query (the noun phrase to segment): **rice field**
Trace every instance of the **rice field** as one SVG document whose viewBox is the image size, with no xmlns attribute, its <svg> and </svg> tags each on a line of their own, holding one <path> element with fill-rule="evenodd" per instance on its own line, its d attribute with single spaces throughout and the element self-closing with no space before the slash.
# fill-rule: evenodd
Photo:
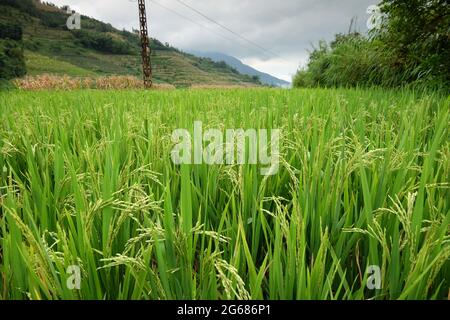
<svg viewBox="0 0 450 320">
<path fill-rule="evenodd" d="M 0 299 L 239 299 L 320 299 L 448 299 L 450 284 L 450 99 L 431 92 L 372 90 L 321 90 L 231 89 L 128 91 L 15 91 L 0 93 Z M 261 176 L 258 165 L 176 165 L 171 161 L 172 131 L 181 128 L 192 130 L 195 120 L 210 128 L 280 129 L 280 169 L 274 176 Z"/>
</svg>

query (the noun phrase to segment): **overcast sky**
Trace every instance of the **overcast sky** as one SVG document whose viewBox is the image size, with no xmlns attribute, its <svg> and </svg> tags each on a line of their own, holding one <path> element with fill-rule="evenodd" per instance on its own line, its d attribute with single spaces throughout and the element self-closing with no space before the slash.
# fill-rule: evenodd
<svg viewBox="0 0 450 320">
<path fill-rule="evenodd" d="M 253 45 L 228 32 L 184 6 L 176 0 L 146 0 L 150 32 L 150 36 L 186 51 L 190 50 L 219 52 L 231 55 L 260 70 L 289 81 L 300 65 L 304 65 L 308 56 L 308 50 L 321 39 L 331 40 L 334 34 L 347 31 L 352 18 L 357 18 L 356 26 L 359 31 L 366 32 L 366 22 L 369 16 L 366 12 L 369 5 L 376 4 L 379 0 L 181 0 L 212 19 L 234 31 L 258 46 Z M 130 30 L 139 28 L 137 0 L 46 0 L 59 5 L 68 5 L 79 13 L 110 23 L 115 27 Z M 268 49 L 270 53 L 260 48 Z"/>
</svg>

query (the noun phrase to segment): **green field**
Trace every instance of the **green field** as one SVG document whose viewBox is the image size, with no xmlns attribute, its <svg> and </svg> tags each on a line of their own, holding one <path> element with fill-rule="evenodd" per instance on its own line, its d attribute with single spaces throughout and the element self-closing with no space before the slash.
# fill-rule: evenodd
<svg viewBox="0 0 450 320">
<path fill-rule="evenodd" d="M 0 99 L 0 299 L 412 299 L 447 299 L 450 286 L 450 110 L 450 99 L 436 93 L 380 90 L 293 90 L 254 89 L 250 90 L 207 90 L 141 91 L 2 92 Z M 172 130 L 180 128 L 192 129 L 196 120 L 211 128 L 282 129 L 280 171 L 274 176 L 261 176 L 258 165 L 174 165 L 171 160 Z M 381 272 L 380 289 L 369 290 L 368 266 L 379 266 Z M 68 266 L 79 266 L 81 271 L 80 291 L 66 286 L 72 275 Z"/>
</svg>

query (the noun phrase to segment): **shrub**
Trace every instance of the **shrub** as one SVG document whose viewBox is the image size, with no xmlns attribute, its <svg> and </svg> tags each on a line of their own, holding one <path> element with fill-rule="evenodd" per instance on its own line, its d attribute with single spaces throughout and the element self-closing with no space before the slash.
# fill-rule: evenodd
<svg viewBox="0 0 450 320">
<path fill-rule="evenodd" d="M 409 1 L 399 0 L 384 0 L 381 5 L 386 17 L 381 29 L 370 33 L 368 38 L 357 33 L 343 34 L 338 34 L 333 42 L 329 44 L 322 42 L 311 53 L 307 67 L 299 71 L 293 80 L 295 87 L 373 86 L 394 87 L 412 84 L 422 86 L 446 88 L 450 87 L 450 43 L 449 39 L 450 21 L 450 8 L 445 0 L 413 0 Z"/>
<path fill-rule="evenodd" d="M 0 23 L 0 79 L 10 79 L 22 76 L 26 74 L 26 67 L 23 53 L 22 34 L 23 34 L 21 26 L 13 23 L 4 23 Z"/>
<path fill-rule="evenodd" d="M 62 29 L 66 28 L 67 16 L 59 12 L 55 12 L 39 11 L 37 15 L 41 20 L 44 25 L 51 28 L 58 28 Z"/>
<path fill-rule="evenodd" d="M 23 53 L 22 36 L 22 29 L 19 25 L 11 24 L 0 24 L 0 79 L 10 79 L 22 76 L 26 74 L 26 67 Z"/>
<path fill-rule="evenodd" d="M 0 39 L 7 39 L 19 41 L 22 40 L 22 29 L 20 25 L 12 23 L 0 22 Z"/>
<path fill-rule="evenodd" d="M 432 81 L 445 82 L 450 86 L 450 43 L 449 39 L 450 25 L 450 7 L 447 0 L 384 0 L 382 3 L 382 9 L 388 16 L 384 27 L 377 36 L 387 47 L 391 48 L 407 68 L 410 73 L 410 80 L 416 81 L 426 78 Z"/>
<path fill-rule="evenodd" d="M 11 82 L 5 79 L 1 79 L 0 77 L 0 91 L 2 91 L 16 89 L 16 86 Z"/>
<path fill-rule="evenodd" d="M 34 3 L 33 0 L 0 0 L 0 4 L 7 5 L 14 7 L 18 9 L 31 15 L 36 16 L 39 12 Z"/>
<path fill-rule="evenodd" d="M 75 30 L 73 33 L 75 36 L 84 47 L 96 50 L 103 52 L 115 54 L 130 54 L 131 50 L 130 45 L 123 41 L 115 39 L 110 35 L 101 33 L 100 34 L 88 31 L 82 30 Z"/>
</svg>

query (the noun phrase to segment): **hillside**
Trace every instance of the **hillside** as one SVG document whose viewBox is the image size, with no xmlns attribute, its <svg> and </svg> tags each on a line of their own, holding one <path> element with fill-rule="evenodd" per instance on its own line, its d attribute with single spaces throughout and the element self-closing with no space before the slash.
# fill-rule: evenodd
<svg viewBox="0 0 450 320">
<path fill-rule="evenodd" d="M 237 58 L 222 53 L 216 52 L 212 52 L 192 51 L 191 53 L 195 55 L 200 57 L 209 58 L 216 62 L 224 62 L 241 73 L 247 75 L 252 76 L 257 76 L 263 84 L 271 86 L 282 87 L 287 87 L 291 85 L 290 82 L 283 80 L 266 73 L 257 70 L 250 66 L 245 64 Z"/>
<path fill-rule="evenodd" d="M 123 30 L 118 30 L 110 25 L 86 16 L 81 16 L 81 30 L 67 30 L 66 21 L 69 15 L 65 11 L 53 5 L 33 0 L 0 0 L 0 22 L 11 23 L 19 23 L 23 29 L 23 40 L 28 74 L 35 75 L 46 73 L 59 74 L 74 76 L 134 75 L 140 77 L 141 73 L 139 38 L 137 34 Z M 246 75 L 241 74 L 231 67 L 204 58 L 200 58 L 180 51 L 155 39 L 151 39 L 152 55 L 152 63 L 155 83 L 168 83 L 181 87 L 196 84 L 231 85 L 258 85 L 257 81 Z"/>
</svg>

